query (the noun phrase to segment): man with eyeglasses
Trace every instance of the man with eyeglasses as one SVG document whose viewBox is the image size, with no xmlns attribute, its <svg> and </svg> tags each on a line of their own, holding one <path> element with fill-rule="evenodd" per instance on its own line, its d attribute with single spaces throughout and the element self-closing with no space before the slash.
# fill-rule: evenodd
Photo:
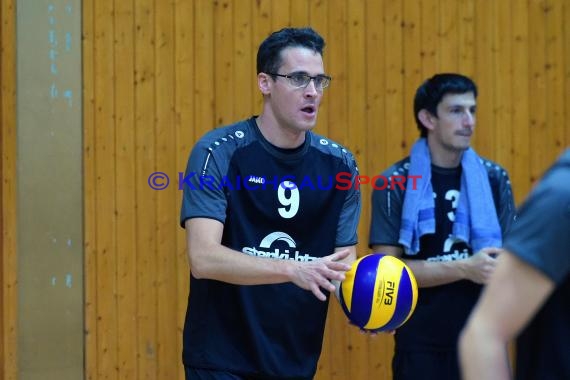
<svg viewBox="0 0 570 380">
<path fill-rule="evenodd" d="M 263 98 L 263 108 L 260 115 L 209 132 L 197 142 L 189 158 L 185 179 L 180 224 L 185 227 L 191 272 L 190 293 L 183 337 L 183 360 L 187 379 L 313 379 L 322 345 L 329 296 L 356 258 L 357 228 L 361 205 L 360 194 L 357 188 L 341 190 L 331 183 L 339 172 L 350 172 L 356 179 L 357 169 L 353 155 L 337 143 L 313 133 L 323 92 L 332 79 L 324 73 L 322 57 L 325 41 L 311 28 L 286 28 L 272 34 L 260 45 L 257 56 L 257 83 Z"/>
</svg>

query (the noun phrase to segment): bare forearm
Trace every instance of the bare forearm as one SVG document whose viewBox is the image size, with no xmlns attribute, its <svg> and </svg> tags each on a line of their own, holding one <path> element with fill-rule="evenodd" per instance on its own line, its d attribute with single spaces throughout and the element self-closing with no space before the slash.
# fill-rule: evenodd
<svg viewBox="0 0 570 380">
<path fill-rule="evenodd" d="M 419 287 L 430 287 L 442 285 L 465 279 L 465 275 L 463 270 L 461 261 L 437 262 L 431 262 L 423 260 L 406 259 L 405 262 L 411 269 L 415 276 Z"/>
<path fill-rule="evenodd" d="M 429 287 L 441 285 L 457 281 L 465 278 L 464 263 L 461 261 L 437 262 L 430 262 L 423 260 L 407 259 L 403 259 L 403 250 L 400 246 L 382 245 L 375 245 L 371 248 L 376 252 L 380 252 L 400 258 L 408 265 L 414 274 L 419 287 Z"/>
<path fill-rule="evenodd" d="M 254 257 L 228 248 L 221 245 L 213 244 L 207 247 L 194 248 L 208 253 L 195 254 L 191 254 L 191 266 L 192 274 L 197 278 L 206 278 L 241 285 L 253 285 L 275 283 L 280 283 L 290 281 L 290 273 L 293 269 L 294 263 L 288 261 Z"/>
<path fill-rule="evenodd" d="M 474 326 L 470 326 L 462 335 L 459 343 L 461 364 L 463 379 L 468 380 L 477 380 L 481 379 L 492 380 L 506 380 L 510 379 L 510 371 L 508 363 L 508 357 L 507 344 L 502 341 L 492 334 L 488 333 L 489 329 L 478 329 Z"/>
</svg>

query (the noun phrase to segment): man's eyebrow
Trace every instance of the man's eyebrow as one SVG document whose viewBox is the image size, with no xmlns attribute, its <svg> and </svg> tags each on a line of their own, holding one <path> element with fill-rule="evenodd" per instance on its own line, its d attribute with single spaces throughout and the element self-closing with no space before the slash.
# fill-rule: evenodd
<svg viewBox="0 0 570 380">
<path fill-rule="evenodd" d="M 446 107 L 451 108 L 457 107 L 466 108 L 470 108 L 478 106 L 475 104 L 467 104 L 457 103 L 453 103 L 449 105 Z"/>
</svg>

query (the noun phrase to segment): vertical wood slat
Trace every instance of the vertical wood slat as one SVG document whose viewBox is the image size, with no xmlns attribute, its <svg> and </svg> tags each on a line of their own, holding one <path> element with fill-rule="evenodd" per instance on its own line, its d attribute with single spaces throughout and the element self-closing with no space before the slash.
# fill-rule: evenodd
<svg viewBox="0 0 570 380">
<path fill-rule="evenodd" d="M 402 158 L 407 152 L 403 150 L 404 142 L 404 130 L 408 126 L 404 126 L 402 122 L 405 110 L 409 109 L 403 105 L 404 93 L 403 58 L 403 30 L 402 26 L 403 14 L 403 5 L 399 2 L 385 2 L 385 45 L 388 49 L 385 55 L 386 87 L 383 95 L 386 106 L 386 110 L 390 110 L 385 115 L 384 141 L 389 142 L 384 148 L 386 151 L 386 158 L 390 164 Z"/>
<path fill-rule="evenodd" d="M 256 59 L 257 53 L 257 48 L 260 42 L 267 37 L 272 30 L 271 25 L 271 0 L 260 0 L 253 3 L 251 11 L 252 16 L 251 21 L 252 25 L 251 38 L 252 56 L 254 57 L 252 62 L 254 73 L 257 73 L 257 63 Z M 253 105 L 254 109 L 253 112 L 257 114 L 260 112 L 262 105 L 262 97 L 259 92 L 256 78 L 252 78 L 253 80 L 251 84 L 251 92 L 253 99 Z"/>
<path fill-rule="evenodd" d="M 157 192 L 157 235 L 156 266 L 157 276 L 156 281 L 157 291 L 156 314 L 157 378 L 162 379 L 175 379 L 178 373 L 179 356 L 176 350 L 177 346 L 173 344 L 178 338 L 177 330 L 173 328 L 177 322 L 177 302 L 178 296 L 176 276 L 176 251 L 177 215 L 172 212 L 178 205 L 176 185 L 173 181 L 172 186 Z M 155 83 L 156 103 L 156 121 L 155 125 L 156 147 L 156 170 L 167 173 L 175 180 L 176 160 L 174 121 L 175 100 L 174 98 L 175 74 L 174 45 L 174 0 L 165 1 L 155 2 L 155 65 L 156 79 Z"/>
<path fill-rule="evenodd" d="M 569 93 L 564 91 L 564 70 L 565 64 L 563 50 L 563 25 L 568 23 L 570 20 L 562 18 L 564 2 L 550 0 L 547 2 L 546 17 L 545 21 L 546 25 L 546 58 L 547 60 L 545 68 L 546 72 L 545 80 L 548 88 L 546 101 L 547 123 L 547 127 L 550 133 L 549 140 L 546 145 L 556 149 L 550 149 L 543 162 L 544 170 L 555 160 L 559 153 L 568 143 L 564 144 L 565 135 L 564 126 L 564 99 L 569 97 Z M 570 63 L 566 61 L 566 66 Z"/>
<path fill-rule="evenodd" d="M 387 51 L 393 48 L 391 41 L 387 40 L 384 35 L 386 13 L 383 2 L 376 2 L 368 1 L 366 5 L 366 23 L 367 27 L 366 42 L 366 76 L 367 80 L 366 95 L 367 112 L 366 129 L 367 142 L 366 147 L 367 153 L 363 155 L 367 165 L 368 175 L 373 176 L 384 170 L 389 163 L 386 152 L 388 147 L 384 134 L 385 129 L 397 128 L 397 126 L 391 126 L 386 124 L 386 114 L 392 111 L 387 108 L 384 95 L 387 81 L 386 61 L 384 57 Z M 386 379 L 391 378 L 391 356 L 393 348 L 393 337 L 381 335 L 370 342 L 368 356 L 369 378 Z M 368 232 L 363 236 L 359 236 L 360 245 L 368 245 Z M 369 219 L 361 218 L 361 222 L 367 229 Z M 370 203 L 370 195 L 363 199 L 363 203 Z"/>
<path fill-rule="evenodd" d="M 513 21 L 512 26 L 513 30 L 512 34 L 513 38 L 512 53 L 512 76 L 517 79 L 512 81 L 512 98 L 513 108 L 512 124 L 510 130 L 513 143 L 513 158 L 510 175 L 511 175 L 511 181 L 515 180 L 513 190 L 516 202 L 520 203 L 523 194 L 527 194 L 531 184 L 528 176 L 529 150 L 530 149 L 529 138 L 530 105 L 529 92 L 529 31 L 528 2 L 513 1 L 512 13 Z"/>
<path fill-rule="evenodd" d="M 347 99 L 348 103 L 346 112 L 349 116 L 346 121 L 348 136 L 348 140 L 352 142 L 350 149 L 356 158 L 359 168 L 363 175 L 370 175 L 363 154 L 366 142 L 365 129 L 360 127 L 366 124 L 365 90 L 366 76 L 365 66 L 366 62 L 365 1 L 361 0 L 351 1 L 348 8 L 347 33 L 347 41 L 349 41 L 347 48 L 347 64 L 350 69 L 347 74 L 348 92 L 352 95 Z M 350 329 L 349 342 L 351 350 L 351 359 L 349 363 L 349 379 L 370 379 L 368 368 L 369 351 L 368 347 L 369 337 L 361 333 L 356 329 Z M 367 199 L 370 194 L 370 185 L 362 185 L 362 198 Z M 363 223 L 358 227 L 358 236 L 362 237 L 366 235 L 367 226 Z M 362 215 L 369 215 L 369 202 L 365 202 L 362 208 Z M 362 243 L 358 248 L 358 255 L 363 256 L 368 250 Z M 332 302 L 338 304 L 337 300 L 333 297 Z M 345 319 L 344 315 L 340 314 L 340 320 Z M 340 310 L 337 304 L 336 310 Z"/>
<path fill-rule="evenodd" d="M 530 123 L 530 139 L 534 152 L 529 166 L 531 182 L 535 183 L 540 177 L 544 168 L 543 158 L 548 156 L 551 147 L 547 146 L 545 142 L 548 138 L 546 108 L 545 99 L 547 99 L 547 93 L 545 73 L 546 60 L 545 29 L 545 1 L 529 1 L 529 25 L 531 25 L 529 32 L 529 51 L 532 52 L 532 59 L 530 59 L 530 75 L 532 79 L 530 82 L 529 91 L 533 99 Z"/>
<path fill-rule="evenodd" d="M 402 147 L 404 152 L 407 152 L 415 141 L 419 136 L 419 131 L 417 128 L 413 110 L 413 103 L 417 87 L 422 83 L 422 62 L 420 53 L 422 49 L 421 42 L 421 8 L 412 2 L 405 2 L 403 6 L 402 30 L 403 34 L 403 44 L 406 48 L 403 51 L 403 62 L 402 67 L 404 75 L 403 94 L 403 111 L 402 120 L 403 134 Z"/>
<path fill-rule="evenodd" d="M 438 0 L 421 0 L 420 9 L 421 7 L 421 43 L 422 49 L 420 53 L 421 54 L 422 68 L 422 78 L 427 79 L 436 73 L 438 69 L 437 64 L 437 37 L 440 13 L 438 6 Z"/>
<path fill-rule="evenodd" d="M 17 237 L 16 158 L 17 151 L 16 108 L 16 15 L 15 0 L 1 1 L 0 8 L 0 90 L 2 95 L 0 99 L 0 176 L 1 180 L 0 187 L 0 246 L 3 252 L 0 261 L 0 378 L 8 380 L 15 380 L 17 376 L 17 310 L 18 306 L 17 277 Z"/>
<path fill-rule="evenodd" d="M 488 89 L 492 94 L 483 94 L 483 96 L 492 96 L 493 100 L 493 106 L 492 110 L 494 118 L 493 124 L 495 127 L 483 125 L 479 132 L 482 132 L 494 135 L 495 145 L 495 150 L 492 156 L 501 166 L 509 168 L 512 167 L 511 156 L 512 158 L 512 144 L 510 136 L 510 130 L 504 126 L 512 125 L 512 101 L 511 84 L 513 80 L 511 76 L 512 70 L 512 51 L 511 4 L 507 1 L 494 3 L 495 9 L 494 14 L 497 20 L 493 23 L 494 31 L 493 39 L 495 46 L 493 50 L 493 62 L 491 66 L 494 68 L 494 86 Z"/>
<path fill-rule="evenodd" d="M 135 2 L 135 61 L 134 65 L 135 75 L 135 159 L 137 163 L 135 176 L 136 182 L 135 186 L 137 218 L 136 224 L 137 244 L 136 254 L 137 258 L 137 349 L 137 373 L 139 379 L 155 379 L 157 375 L 157 290 L 156 286 L 157 250 L 157 192 L 149 188 L 146 180 L 150 174 L 158 169 L 155 162 L 156 154 L 156 95 L 155 36 L 156 25 L 154 20 L 156 9 L 154 0 L 140 0 Z"/>
<path fill-rule="evenodd" d="M 477 110 L 477 129 L 474 134 L 473 141 L 474 145 L 478 148 L 477 152 L 481 155 L 488 158 L 492 158 L 495 150 L 495 140 L 493 134 L 493 98 L 494 78 L 493 71 L 494 69 L 492 51 L 494 47 L 493 32 L 495 16 L 493 12 L 493 8 L 482 2 L 476 2 L 475 17 L 476 51 L 475 49 L 476 58 L 480 63 L 476 65 L 475 78 L 478 87 Z"/>
<path fill-rule="evenodd" d="M 231 0 L 223 0 L 218 2 L 214 2 L 214 30 L 215 36 L 214 43 L 216 47 L 214 55 L 215 117 L 217 126 L 221 126 L 229 124 L 233 122 L 234 110 L 234 97 L 231 95 L 234 93 L 235 79 L 233 76 L 234 56 L 233 37 L 234 33 L 233 24 L 233 18 L 234 2 Z"/>
<path fill-rule="evenodd" d="M 309 26 L 319 33 L 325 39 L 324 58 L 324 69 L 327 74 L 331 76 L 331 68 L 329 64 L 330 60 L 330 47 L 328 37 L 328 2 L 321 0 L 319 1 L 313 1 L 309 2 L 309 7 L 308 11 L 309 15 Z M 315 131 L 320 134 L 328 135 L 328 110 L 329 106 L 328 100 L 330 96 L 330 89 L 336 86 L 337 79 L 333 76 L 332 82 L 323 97 L 318 115 L 317 124 Z M 260 43 L 256 41 L 255 43 Z"/>
<path fill-rule="evenodd" d="M 341 0 L 328 1 L 328 21 L 327 52 L 329 59 L 326 69 L 334 79 L 327 91 L 326 96 L 328 123 L 325 130 L 320 124 L 320 133 L 324 133 L 330 138 L 340 143 L 346 142 L 348 137 L 348 126 L 347 99 L 343 99 L 343 94 L 348 93 L 348 43 L 345 31 L 347 23 L 347 3 Z M 345 328 L 346 320 L 336 302 L 330 302 L 328 319 L 327 324 L 329 336 L 328 377 L 325 371 L 324 378 L 332 380 L 350 378 L 349 373 L 350 359 L 345 353 L 350 348 L 349 333 Z"/>
<path fill-rule="evenodd" d="M 206 131 L 211 130 L 213 126 L 218 125 L 218 120 L 215 119 L 214 104 L 215 99 L 214 74 L 215 49 L 211 48 L 214 46 L 214 10 L 213 3 L 208 0 L 196 0 L 194 5 L 195 14 L 200 16 L 195 17 L 195 51 L 201 54 L 193 54 L 194 74 L 195 85 L 194 90 L 195 95 L 194 110 L 194 138 L 196 142 Z"/>
<path fill-rule="evenodd" d="M 83 146 L 84 220 L 84 261 L 85 311 L 85 379 L 90 380 L 98 379 L 97 372 L 98 359 L 97 328 L 97 311 L 96 252 L 97 237 L 95 228 L 97 219 L 96 210 L 95 150 L 95 90 L 94 86 L 95 78 L 95 59 L 97 55 L 94 48 L 94 36 L 96 23 L 94 17 L 94 0 L 85 0 L 82 5 L 83 39 L 82 44 L 83 54 L 82 61 L 83 68 L 82 73 L 84 89 L 83 96 L 83 136 L 84 142 Z"/>
<path fill-rule="evenodd" d="M 458 39 L 457 43 L 458 57 L 458 72 L 462 73 L 470 77 L 473 77 L 475 73 L 475 35 L 474 31 L 475 17 L 475 0 L 460 0 L 458 4 L 458 19 L 459 21 L 457 25 Z"/>
<path fill-rule="evenodd" d="M 309 25 L 321 35 L 325 38 L 324 59 L 324 69 L 327 74 L 332 75 L 330 64 L 330 51 L 328 37 L 328 3 L 325 1 L 310 1 L 308 12 L 309 14 Z M 335 349 L 330 338 L 330 332 L 333 328 L 330 315 L 335 312 L 335 307 L 329 307 L 329 317 L 326 324 L 323 344 L 321 358 L 317 366 L 316 379 L 322 380 L 326 379 L 330 379 L 331 357 L 331 352 Z M 319 112 L 315 131 L 320 134 L 327 135 L 328 117 L 328 100 L 330 96 L 330 91 L 336 84 L 336 79 L 333 74 L 333 79 L 328 89 L 326 89 L 321 104 Z"/>
<path fill-rule="evenodd" d="M 439 51 L 437 57 L 437 66 L 439 72 L 459 72 L 458 64 L 459 60 L 459 47 L 458 40 L 459 36 L 458 29 L 458 24 L 462 22 L 458 15 L 459 14 L 458 3 L 456 0 L 439 0 L 439 9 L 438 42 Z"/>
<path fill-rule="evenodd" d="M 175 111 L 176 117 L 175 121 L 176 147 L 176 172 L 184 172 L 194 137 L 193 131 L 195 127 L 193 118 L 194 92 L 194 64 L 193 60 L 194 54 L 194 14 L 193 3 L 185 0 L 176 0 L 174 21 L 175 29 L 175 86 Z M 185 319 L 187 294 L 189 286 L 189 267 L 186 249 L 186 239 L 185 232 L 177 223 L 176 248 L 177 313 L 176 331 L 178 335 L 174 342 L 165 342 L 176 347 L 176 358 L 179 358 L 182 351 L 182 345 L 181 332 L 183 328 Z M 183 367 L 178 361 L 178 372 L 177 379 L 184 379 Z M 176 183 L 176 194 L 174 198 L 179 206 L 181 199 L 181 194 Z M 172 173 L 171 180 L 171 186 L 178 181 L 176 173 Z M 178 217 L 178 212 L 173 213 Z"/>
<path fill-rule="evenodd" d="M 235 85 L 233 88 L 234 110 L 232 118 L 235 120 L 240 120 L 251 116 L 254 112 L 253 104 L 255 96 L 260 96 L 252 84 L 256 84 L 255 57 L 252 41 L 252 22 L 251 18 L 252 10 L 251 2 L 243 2 L 234 8 L 234 14 L 233 19 L 234 29 L 233 59 L 233 68 L 232 77 L 235 81 Z"/>
<path fill-rule="evenodd" d="M 94 63 L 94 71 L 96 79 L 94 83 L 95 94 L 94 99 L 95 147 L 95 171 L 96 211 L 95 231 L 97 242 L 95 254 L 97 257 L 95 271 L 97 291 L 97 346 L 98 350 L 97 365 L 97 378 L 108 379 L 118 379 L 116 369 L 118 344 L 117 327 L 117 291 L 115 217 L 115 184 L 114 175 L 116 161 L 115 157 L 114 124 L 115 120 L 114 93 L 113 41 L 114 37 L 113 19 L 114 9 L 113 0 L 94 1 L 94 15 L 96 24 L 94 30 L 94 50 L 96 55 Z"/>
<path fill-rule="evenodd" d="M 115 35 L 114 52 L 116 124 L 115 133 L 116 142 L 115 153 L 117 158 L 115 179 L 116 185 L 116 215 L 117 221 L 116 230 L 117 242 L 116 246 L 117 266 L 117 324 L 118 346 L 117 350 L 118 378 L 122 380 L 136 380 L 138 376 L 137 369 L 137 357 L 135 348 L 137 344 L 136 306 L 137 294 L 137 256 L 132 253 L 137 252 L 136 219 L 135 201 L 133 194 L 136 162 L 135 157 L 135 137 L 132 129 L 134 122 L 134 33 L 135 27 L 133 2 L 115 0 L 115 14 L 114 21 Z"/>
<path fill-rule="evenodd" d="M 563 35 L 564 43 L 563 47 L 564 51 L 564 72 L 565 94 L 570 94 L 570 23 L 566 21 L 570 19 L 570 4 L 567 2 L 563 2 L 563 20 L 566 20 L 563 25 Z M 570 120 L 570 96 L 565 95 L 564 98 L 564 110 L 565 114 L 564 118 L 565 124 L 565 145 L 570 147 L 570 127 L 568 124 L 568 120 Z"/>
<path fill-rule="evenodd" d="M 291 26 L 291 0 L 283 0 L 279 1 L 271 1 L 271 23 L 272 31 Z"/>
<path fill-rule="evenodd" d="M 290 0 L 290 17 L 291 23 L 290 23 L 292 27 L 305 27 L 310 25 L 309 23 L 310 13 L 309 8 L 311 2 L 306 0 Z"/>
</svg>

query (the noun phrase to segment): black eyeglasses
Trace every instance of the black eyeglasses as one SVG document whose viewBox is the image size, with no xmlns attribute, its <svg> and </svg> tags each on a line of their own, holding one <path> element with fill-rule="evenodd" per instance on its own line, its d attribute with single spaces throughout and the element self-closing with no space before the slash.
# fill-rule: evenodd
<svg viewBox="0 0 570 380">
<path fill-rule="evenodd" d="M 329 86 L 330 82 L 332 78 L 326 75 L 321 75 L 311 76 L 305 73 L 294 73 L 286 75 L 282 74 L 272 73 L 266 73 L 273 76 L 283 77 L 287 79 L 292 86 L 299 88 L 305 88 L 313 79 L 316 90 L 321 90 Z"/>
</svg>

